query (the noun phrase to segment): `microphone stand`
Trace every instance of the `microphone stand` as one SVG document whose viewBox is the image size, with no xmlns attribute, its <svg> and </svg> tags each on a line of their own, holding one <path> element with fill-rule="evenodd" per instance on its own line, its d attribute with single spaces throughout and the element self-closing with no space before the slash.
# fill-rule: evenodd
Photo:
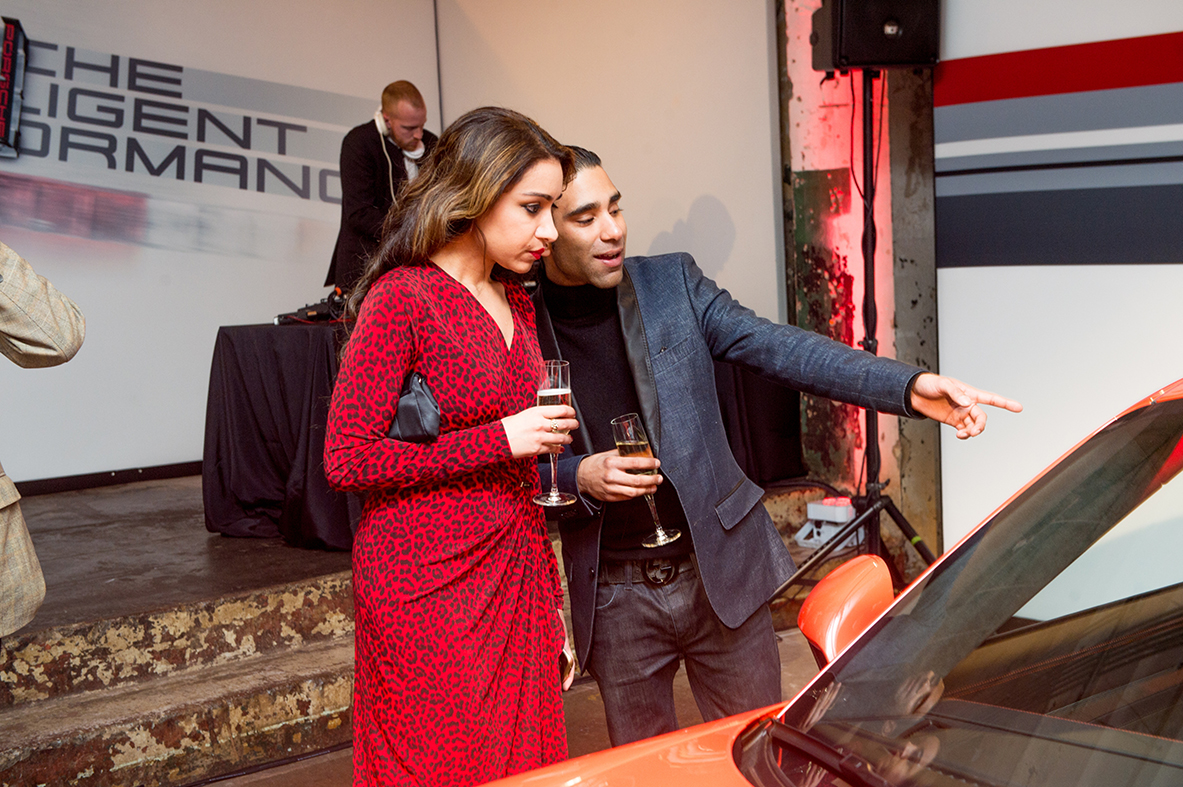
<svg viewBox="0 0 1183 787">
<path fill-rule="evenodd" d="M 866 553 L 879 555 L 885 559 L 897 590 L 905 584 L 881 538 L 879 527 L 879 513 L 885 510 L 928 566 L 935 562 L 935 557 L 889 496 L 882 494 L 887 482 L 880 482 L 881 460 L 878 437 L 878 413 L 873 409 L 865 409 L 866 463 L 866 494 L 852 500 L 858 515 L 844 526 L 804 562 L 793 575 L 774 592 L 773 599 L 795 584 L 805 584 L 805 577 L 860 528 L 865 528 Z M 880 76 L 877 70 L 866 68 L 862 70 L 864 220 L 862 243 L 865 282 L 862 313 L 865 337 L 859 343 L 868 353 L 877 354 L 877 312 L 875 298 L 875 278 L 874 255 L 876 243 L 876 232 L 874 212 L 875 176 L 873 112 L 873 80 Z"/>
</svg>

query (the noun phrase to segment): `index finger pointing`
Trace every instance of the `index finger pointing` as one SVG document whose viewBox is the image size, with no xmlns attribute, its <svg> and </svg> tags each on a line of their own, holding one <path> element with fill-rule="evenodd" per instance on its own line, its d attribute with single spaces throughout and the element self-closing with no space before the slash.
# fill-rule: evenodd
<svg viewBox="0 0 1183 787">
<path fill-rule="evenodd" d="M 979 391 L 978 402 L 1017 413 L 1022 411 L 1022 405 L 1018 402 L 991 392 Z"/>
</svg>

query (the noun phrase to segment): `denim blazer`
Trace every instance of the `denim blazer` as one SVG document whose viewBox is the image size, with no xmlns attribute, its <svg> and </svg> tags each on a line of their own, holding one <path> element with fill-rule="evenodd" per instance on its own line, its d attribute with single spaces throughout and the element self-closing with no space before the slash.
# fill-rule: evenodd
<svg viewBox="0 0 1183 787">
<path fill-rule="evenodd" d="M 795 570 L 790 554 L 761 502 L 763 490 L 746 477 L 730 451 L 717 398 L 712 358 L 736 364 L 796 390 L 894 414 L 914 416 L 907 401 L 911 380 L 924 370 L 894 360 L 876 357 L 803 329 L 771 322 L 754 314 L 703 274 L 689 254 L 676 253 L 652 257 L 634 257 L 624 260 L 625 275 L 617 289 L 617 303 L 628 356 L 641 405 L 643 419 L 662 472 L 677 488 L 693 538 L 701 579 L 713 609 L 724 624 L 735 629 L 754 613 Z M 585 665 L 591 643 L 603 508 L 597 501 L 581 497 L 577 503 L 558 514 L 578 658 Z M 588 434 L 582 426 L 559 462 L 559 488 L 576 493 L 575 476 L 579 461 L 591 451 Z M 540 287 L 534 295 L 540 344 L 545 358 L 561 357 Z M 540 463 L 545 488 L 549 482 L 549 463 Z"/>
</svg>

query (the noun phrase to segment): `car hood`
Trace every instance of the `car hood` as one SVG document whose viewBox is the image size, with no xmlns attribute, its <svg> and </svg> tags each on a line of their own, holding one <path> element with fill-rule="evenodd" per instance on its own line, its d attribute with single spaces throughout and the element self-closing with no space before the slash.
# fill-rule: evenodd
<svg viewBox="0 0 1183 787">
<path fill-rule="evenodd" d="M 733 757 L 733 745 L 740 733 L 755 720 L 779 712 L 786 704 L 775 705 L 584 756 L 494 782 L 499 787 L 514 785 L 534 787 L 593 787 L 601 785 L 643 785 L 647 787 L 686 787 L 697 784 L 750 787 L 749 782 L 739 773 Z"/>
</svg>

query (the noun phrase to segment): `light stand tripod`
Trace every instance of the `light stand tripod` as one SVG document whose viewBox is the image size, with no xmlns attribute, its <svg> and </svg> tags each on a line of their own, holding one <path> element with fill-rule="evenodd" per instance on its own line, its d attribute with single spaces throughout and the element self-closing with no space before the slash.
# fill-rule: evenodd
<svg viewBox="0 0 1183 787">
<path fill-rule="evenodd" d="M 858 515 L 815 551 L 772 596 L 777 597 L 793 585 L 801 583 L 808 574 L 860 528 L 865 528 L 866 552 L 884 557 L 892 576 L 893 584 L 899 589 L 904 583 L 882 543 L 879 528 L 879 513 L 885 510 L 928 565 L 936 559 L 890 498 L 881 492 L 887 484 L 879 481 L 881 461 L 878 438 L 878 413 L 873 409 L 865 409 L 865 430 L 866 494 L 853 500 Z M 862 69 L 864 222 L 862 240 L 862 252 L 864 264 L 864 281 L 863 310 L 864 338 L 860 343 L 868 353 L 877 354 L 877 319 L 874 260 L 876 233 L 874 213 L 875 173 L 873 110 L 873 80 L 879 76 L 878 70 Z"/>
</svg>

